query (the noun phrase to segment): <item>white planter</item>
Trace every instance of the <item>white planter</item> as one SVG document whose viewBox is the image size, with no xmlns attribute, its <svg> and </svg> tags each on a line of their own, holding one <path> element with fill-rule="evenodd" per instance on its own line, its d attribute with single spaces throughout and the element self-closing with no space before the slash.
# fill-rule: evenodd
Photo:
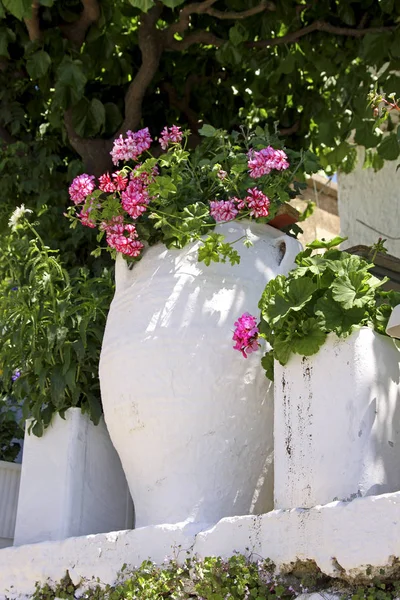
<svg viewBox="0 0 400 600">
<path fill-rule="evenodd" d="M 21 464 L 0 461 L 0 549 L 9 546 L 13 545 L 17 507 L 20 482 Z"/>
<path fill-rule="evenodd" d="M 391 339 L 377 334 L 368 328 L 362 328 L 343 340 L 331 334 L 317 354 L 310 357 L 292 356 L 284 368 L 275 361 L 275 508 L 311 507 L 336 500 L 349 500 L 357 496 L 368 496 L 400 490 L 400 354 Z"/>
<path fill-rule="evenodd" d="M 14 545 L 18 545 L 132 528 L 133 524 L 133 507 L 126 481 L 118 456 L 113 447 L 103 420 L 96 426 L 77 408 L 69 408 L 64 419 L 56 415 L 41 439 L 26 432 L 25 437 L 20 490 L 17 514 Z"/>
<path fill-rule="evenodd" d="M 248 233 L 254 244 L 250 249 L 238 245 L 241 257 L 240 265 L 213 263 L 208 267 L 197 261 L 198 244 L 189 245 L 182 250 L 168 250 L 161 244 L 148 249 L 140 262 L 130 271 L 120 256 L 116 265 L 116 293 L 109 312 L 100 362 L 100 379 L 106 423 L 121 460 L 135 504 L 137 527 L 186 521 L 212 523 L 226 516 L 263 512 L 273 507 L 273 390 L 260 365 L 260 352 L 245 359 L 233 348 L 232 335 L 235 320 L 246 311 L 258 316 L 257 304 L 265 284 L 279 273 L 285 273 L 293 267 L 294 258 L 301 248 L 299 242 L 268 226 L 234 222 L 217 227 L 231 242 Z"/>
<path fill-rule="evenodd" d="M 363 169 L 363 163 L 366 150 L 358 146 L 357 151 L 358 161 L 354 170 L 349 174 L 339 171 L 338 176 L 338 206 L 339 210 L 341 235 L 349 238 L 342 247 L 347 248 L 361 244 L 369 246 L 375 243 L 379 237 L 384 238 L 386 247 L 389 253 L 395 256 L 400 256 L 400 237 L 398 231 L 398 225 L 400 217 L 400 201 L 398 160 L 385 161 L 383 168 L 376 172 L 371 168 Z M 377 198 L 379 198 L 379 210 L 377 210 Z"/>
</svg>

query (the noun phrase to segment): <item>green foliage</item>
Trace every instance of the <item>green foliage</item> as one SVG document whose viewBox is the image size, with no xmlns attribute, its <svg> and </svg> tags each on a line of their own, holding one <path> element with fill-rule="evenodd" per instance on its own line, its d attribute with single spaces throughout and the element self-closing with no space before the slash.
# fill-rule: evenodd
<svg viewBox="0 0 400 600">
<path fill-rule="evenodd" d="M 386 292 L 380 289 L 385 280 L 379 280 L 369 272 L 374 265 L 361 258 L 335 248 L 344 239 L 337 237 L 330 241 L 318 240 L 308 245 L 306 250 L 296 256 L 297 267 L 286 276 L 278 276 L 267 284 L 259 304 L 261 312 L 260 335 L 268 341 L 272 348 L 261 361 L 268 378 L 272 379 L 274 358 L 283 365 L 287 363 L 292 353 L 308 356 L 315 354 L 325 342 L 327 334 L 331 332 L 342 338 L 346 337 L 358 327 L 367 326 L 374 328 L 377 332 L 385 335 L 385 330 L 392 308 L 400 302 L 400 293 L 392 291 Z M 326 250 L 323 255 L 313 253 L 313 250 Z M 381 240 L 376 246 L 380 249 L 382 245 Z"/>
<path fill-rule="evenodd" d="M 2 371 L 3 387 L 21 405 L 24 418 L 33 418 L 33 433 L 40 436 L 55 412 L 62 416 L 70 406 L 79 406 L 96 423 L 102 415 L 97 370 L 104 325 L 113 290 L 110 271 L 105 270 L 97 277 L 90 277 L 88 269 L 78 268 L 68 273 L 61 263 L 58 252 L 50 249 L 43 243 L 34 226 L 29 223 L 22 209 L 12 216 L 13 229 L 9 235 L 0 238 L 2 258 L 0 267 L 0 367 Z M 17 368 L 22 375 L 13 382 L 11 377 Z"/>
<path fill-rule="evenodd" d="M 160 567 L 149 560 L 143 562 L 139 568 L 133 571 L 124 565 L 118 575 L 117 582 L 113 585 L 101 585 L 99 581 L 82 581 L 77 585 L 72 582 L 68 572 L 62 580 L 56 583 L 50 582 L 44 585 L 37 584 L 32 600 L 55 600 L 59 598 L 70 600 L 81 598 L 85 600 L 223 600 L 291 600 L 303 594 L 318 592 L 323 595 L 339 595 L 344 600 L 395 600 L 400 594 L 400 583 L 396 577 L 386 575 L 383 568 L 379 578 L 370 576 L 371 569 L 367 568 L 365 585 L 352 584 L 338 578 L 332 579 L 323 575 L 317 567 L 310 570 L 309 564 L 298 561 L 297 565 L 300 569 L 305 568 L 303 577 L 294 573 L 282 575 L 275 573 L 275 567 L 269 559 L 250 559 L 242 555 L 237 554 L 228 559 L 217 557 L 207 557 L 203 560 L 192 558 L 181 560 L 172 559 Z"/>
<path fill-rule="evenodd" d="M 0 398 L 0 461 L 14 462 L 21 450 L 21 441 L 24 437 L 24 433 L 18 421 L 19 421 L 18 416 L 19 408 L 15 401 L 10 397 L 4 396 Z"/>
<path fill-rule="evenodd" d="M 292 578 L 291 584 L 273 573 L 274 568 L 270 560 L 260 560 L 254 563 L 240 554 L 226 560 L 218 557 L 211 557 L 200 560 L 189 558 L 183 561 L 171 560 L 160 568 L 150 561 L 146 561 L 136 570 L 132 572 L 125 565 L 121 570 L 119 582 L 112 586 L 108 585 L 102 588 L 94 583 L 80 587 L 79 596 L 84 599 L 113 600 L 137 599 L 144 600 L 159 600 L 163 598 L 174 600 L 202 599 L 207 600 L 240 600 L 247 598 L 254 600 L 291 600 L 304 588 L 301 582 Z M 32 600 L 55 600 L 55 598 L 75 599 L 79 587 L 74 585 L 67 572 L 66 577 L 57 584 L 38 585 Z"/>
<path fill-rule="evenodd" d="M 287 145 L 297 150 L 311 147 L 320 153 L 324 168 L 334 171 L 340 165 L 347 170 L 354 166 L 355 149 L 349 135 L 355 130 L 357 143 L 379 150 L 380 156 L 392 160 L 400 150 L 393 136 L 386 141 L 376 134 L 372 110 L 367 104 L 367 95 L 376 88 L 400 93 L 400 78 L 397 74 L 400 54 L 399 3 L 392 0 L 339 0 L 335 3 L 319 2 L 300 4 L 293 0 L 283 0 L 274 11 L 268 10 L 243 18 L 220 19 L 213 14 L 214 6 L 191 19 L 191 30 L 176 34 L 175 42 L 199 31 L 207 34 L 204 42 L 173 49 L 161 47 L 165 40 L 159 35 L 160 63 L 146 90 L 141 90 L 143 122 L 157 132 L 167 123 L 211 123 L 216 127 L 230 130 L 240 124 L 268 126 L 288 131 Z M 154 0 L 102 0 L 100 13 L 78 46 L 71 33 L 78 29 L 83 6 L 80 1 L 68 2 L 41 1 L 38 14 L 39 37 L 29 36 L 24 19 L 32 18 L 32 2 L 28 0 L 4 0 L 0 6 L 0 55 L 8 58 L 0 70 L 0 93 L 3 110 L 16 110 L 23 119 L 23 125 L 18 132 L 17 141 L 32 142 L 40 126 L 48 127 L 62 142 L 63 150 L 72 151 L 65 130 L 64 109 L 71 109 L 80 134 L 86 139 L 96 136 L 103 138 L 115 135 L 121 123 L 115 118 L 105 128 L 103 108 L 112 103 L 120 116 L 125 114 L 124 97 L 142 61 L 138 32 L 141 14 L 150 12 L 157 4 Z M 159 33 L 178 20 L 185 0 L 165 0 L 159 3 L 160 16 L 154 27 Z M 218 4 L 218 12 L 238 12 L 258 5 L 255 0 L 247 7 L 236 1 L 226 0 Z M 330 33 L 317 28 L 307 35 L 302 33 L 316 23 L 326 23 L 339 29 Z M 293 42 L 267 44 L 269 39 L 293 34 Z M 362 35 L 344 34 L 349 27 L 374 31 Z M 0 125 L 13 129 L 13 119 L 3 119 L 0 113 Z M 218 47 L 206 41 L 213 35 L 218 38 Z M 171 94 L 165 84 L 173 87 Z"/>
</svg>

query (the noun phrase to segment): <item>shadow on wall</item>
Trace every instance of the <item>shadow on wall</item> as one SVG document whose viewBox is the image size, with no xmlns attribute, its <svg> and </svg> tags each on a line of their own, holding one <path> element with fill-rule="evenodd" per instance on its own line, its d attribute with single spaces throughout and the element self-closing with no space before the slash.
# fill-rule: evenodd
<svg viewBox="0 0 400 600">
<path fill-rule="evenodd" d="M 375 456 L 366 457 L 371 467 L 375 470 L 377 483 L 366 491 L 366 495 L 376 495 L 400 490 L 400 352 L 392 339 L 380 336 L 375 338 L 373 345 L 376 372 L 375 385 L 371 392 L 371 402 L 365 421 L 367 428 L 371 428 L 371 434 L 374 441 L 370 446 L 376 450 Z"/>
</svg>

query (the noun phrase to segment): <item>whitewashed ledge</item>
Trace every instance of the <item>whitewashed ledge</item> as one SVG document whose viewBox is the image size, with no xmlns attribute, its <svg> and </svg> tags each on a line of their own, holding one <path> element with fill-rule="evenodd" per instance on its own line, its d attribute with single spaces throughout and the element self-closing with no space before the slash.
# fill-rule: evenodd
<svg viewBox="0 0 400 600">
<path fill-rule="evenodd" d="M 373 575 L 383 568 L 388 575 L 392 569 L 400 569 L 394 557 L 400 557 L 400 492 L 359 498 L 349 502 L 336 502 L 308 509 L 275 510 L 263 515 L 225 518 L 210 528 L 200 524 L 162 525 L 112 533 L 72 538 L 63 541 L 45 542 L 0 550 L 0 599 L 29 597 L 35 589 L 35 582 L 45 583 L 49 579 L 59 581 L 67 570 L 75 584 L 84 579 L 99 578 L 103 584 L 113 583 L 123 564 L 135 567 L 148 558 L 159 564 L 169 557 L 187 558 L 186 550 L 200 557 L 215 555 L 227 557 L 236 552 L 247 554 L 254 553 L 254 558 L 269 557 L 281 572 L 289 572 L 292 564 L 299 560 L 314 560 L 322 572 L 330 576 L 351 579 L 361 577 L 371 565 Z"/>
</svg>

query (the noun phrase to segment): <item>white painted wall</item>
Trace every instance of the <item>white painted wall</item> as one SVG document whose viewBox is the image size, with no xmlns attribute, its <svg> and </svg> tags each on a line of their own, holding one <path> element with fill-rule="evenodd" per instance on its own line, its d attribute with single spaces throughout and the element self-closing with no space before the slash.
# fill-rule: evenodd
<svg viewBox="0 0 400 600">
<path fill-rule="evenodd" d="M 267 225 L 245 222 L 233 222 L 218 226 L 217 231 L 232 241 L 248 236 L 254 245 L 248 249 L 239 242 L 240 266 L 213 262 L 210 267 L 198 262 L 198 242 L 179 250 L 157 245 L 149 248 L 130 272 L 120 256 L 116 265 L 116 294 L 109 312 L 100 361 L 101 392 L 106 422 L 126 474 L 135 505 L 137 527 L 182 521 L 214 523 L 224 516 L 265 512 L 273 507 L 273 390 L 260 364 L 260 352 L 245 359 L 233 347 L 232 336 L 236 319 L 246 311 L 258 316 L 258 301 L 267 282 L 280 273 L 287 273 L 294 265 L 294 257 L 302 249 L 298 241 Z"/>
<path fill-rule="evenodd" d="M 113 584 L 123 564 L 136 567 L 149 558 L 161 565 L 165 558 L 177 558 L 182 561 L 187 558 L 186 551 L 201 558 L 214 555 L 228 557 L 237 552 L 252 556 L 256 560 L 262 557 L 271 559 L 282 572 L 289 571 L 294 561 L 307 559 L 314 560 L 323 573 L 333 577 L 356 577 L 365 574 L 370 564 L 371 576 L 378 575 L 381 567 L 389 574 L 394 557 L 400 557 L 400 492 L 357 499 L 349 503 L 336 502 L 310 509 L 275 510 L 263 515 L 226 518 L 210 529 L 198 530 L 195 526 L 169 525 L 152 526 L 134 530 L 110 533 L 4 549 L 0 551 L 0 599 L 30 597 L 37 581 L 43 584 L 50 578 L 57 582 L 64 576 L 67 569 L 74 583 L 78 584 L 83 579 L 98 578 L 104 584 Z"/>
<path fill-rule="evenodd" d="M 21 464 L 0 461 L 0 548 L 13 545 L 18 498 L 20 484 Z"/>
<path fill-rule="evenodd" d="M 337 499 L 344 500 L 359 495 L 365 496 L 400 490 L 400 353 L 392 339 L 380 335 L 365 327 L 353 333 L 349 338 L 339 339 L 332 333 L 317 354 L 309 357 L 292 355 L 285 368 L 275 361 L 275 422 L 274 429 L 275 451 L 275 508 L 311 507 Z"/>
<path fill-rule="evenodd" d="M 365 150 L 358 147 L 358 162 L 354 171 L 350 174 L 338 173 L 338 197 L 341 235 L 349 237 L 342 247 L 348 247 L 358 245 L 370 245 L 376 242 L 379 237 L 387 238 L 386 245 L 390 254 L 400 257 L 400 171 L 395 171 L 400 160 L 386 161 L 383 168 L 375 173 L 373 169 L 362 169 Z"/>
<path fill-rule="evenodd" d="M 71 408 L 66 412 L 65 420 L 56 415 L 41 439 L 26 432 L 25 437 L 20 490 L 16 523 L 14 544 L 18 545 L 43 541 L 64 539 L 71 536 L 90 534 L 127 528 L 133 526 L 133 507 L 126 481 L 118 456 L 112 445 L 103 418 L 97 427 L 77 408 Z"/>
</svg>

